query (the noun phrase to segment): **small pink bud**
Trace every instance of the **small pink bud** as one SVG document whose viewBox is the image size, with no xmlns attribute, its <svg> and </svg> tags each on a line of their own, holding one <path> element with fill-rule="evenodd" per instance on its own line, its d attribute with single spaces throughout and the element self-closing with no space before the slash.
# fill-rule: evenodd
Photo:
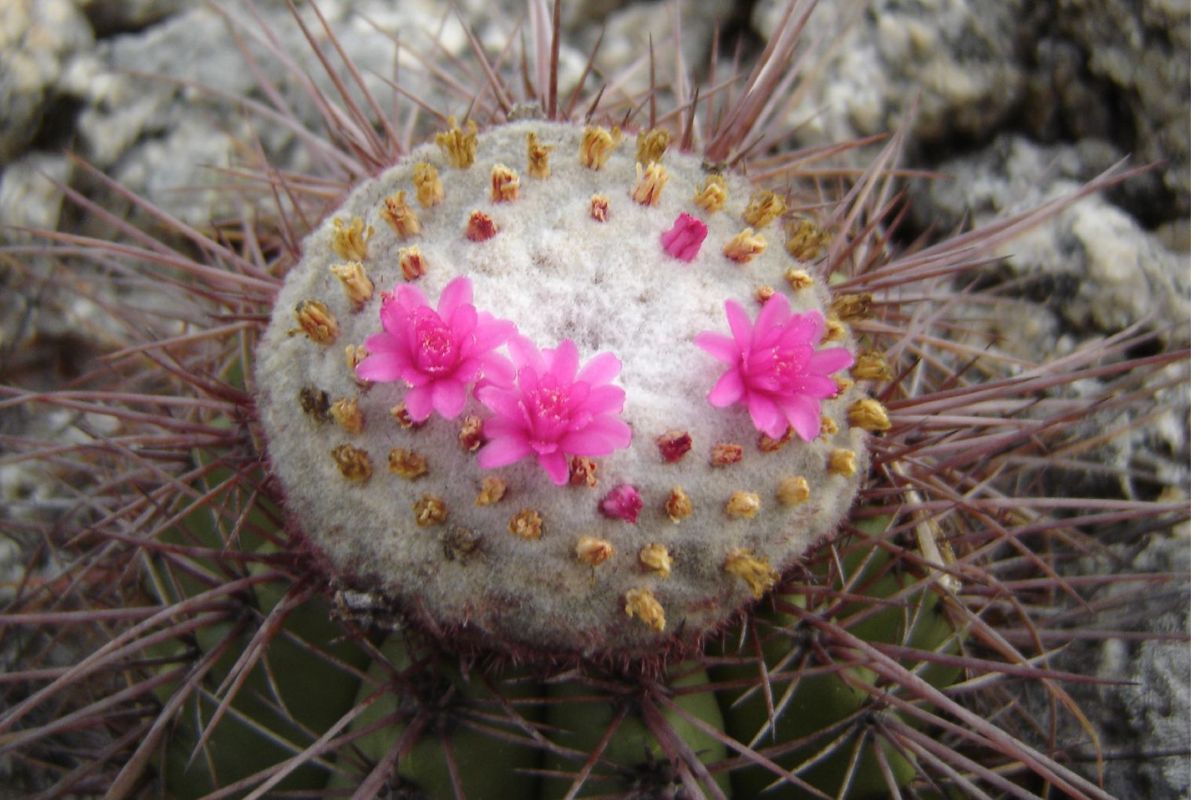
<svg viewBox="0 0 1200 800">
<path fill-rule="evenodd" d="M 621 519 L 632 524 L 636 524 L 638 516 L 643 506 L 643 501 L 637 488 L 629 484 L 621 484 L 614 487 L 599 504 L 599 510 L 604 516 L 614 519 Z"/>
<path fill-rule="evenodd" d="M 677 218 L 672 228 L 661 235 L 661 241 L 665 252 L 678 259 L 690 262 L 695 258 L 708 232 L 707 226 L 700 220 L 685 213 L 681 213 Z"/>
</svg>

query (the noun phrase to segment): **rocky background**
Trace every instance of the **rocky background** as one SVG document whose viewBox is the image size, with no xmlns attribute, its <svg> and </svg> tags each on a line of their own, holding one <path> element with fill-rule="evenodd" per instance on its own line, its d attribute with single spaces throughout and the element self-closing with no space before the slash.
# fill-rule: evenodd
<svg viewBox="0 0 1200 800">
<path fill-rule="evenodd" d="M 813 15 L 809 45 L 827 47 L 809 92 L 789 109 L 798 144 L 816 144 L 894 130 L 913 114 L 906 161 L 939 177 L 913 183 L 911 233 L 980 223 L 1068 192 L 1123 158 L 1159 167 L 1108 195 L 1091 197 L 1015 244 L 994 279 L 1018 279 L 1029 303 L 1012 336 L 1030 358 L 1045 358 L 1144 319 L 1177 326 L 1175 339 L 1186 340 L 1190 311 L 1190 4 L 1185 0 L 826 0 Z M 262 97 L 238 50 L 239 30 L 206 4 L 188 0 L 0 0 L 0 224 L 87 231 L 91 222 L 65 206 L 55 180 L 107 201 L 119 214 L 132 212 L 65 154 L 71 151 L 178 217 L 199 225 L 232 211 L 214 188 L 222 181 L 212 168 L 236 163 L 241 145 L 254 133 L 277 165 L 303 170 L 307 154 L 285 127 L 268 125 L 237 109 L 228 97 Z M 1118 758 L 1110 761 L 1106 785 L 1115 796 L 1164 798 L 1188 796 L 1188 646 L 1139 646 L 1113 641 L 1070 648 L 1061 666 L 1137 683 L 1096 689 L 1089 710 Z M 0 382 L 53 382 L 76 370 L 94 332 L 88 305 L 61 295 L 33 269 L 0 259 Z M 436 102 L 440 88 L 417 83 L 414 57 L 396 50 L 386 31 L 427 47 L 431 30 L 447 53 L 469 57 L 469 43 L 453 15 L 437 0 L 316 0 L 363 72 L 392 77 L 398 58 L 402 85 Z M 603 23 L 598 67 L 615 75 L 645 48 L 647 37 L 666 44 L 674 37 L 675 0 L 567 2 L 561 86 L 572 86 Z M 702 74 L 715 30 L 728 55 L 740 37 L 746 57 L 768 38 L 787 6 L 786 0 L 694 0 L 680 14 L 684 57 Z M 1152 500 L 1163 484 L 1189 492 L 1187 420 L 1168 413 L 1116 448 L 1112 457 L 1130 475 L 1112 490 Z M 1113 542 L 1121 557 L 1147 570 L 1189 570 L 1188 531 L 1158 532 L 1135 546 Z M 486 45 L 502 45 L 526 7 L 521 1 L 458 0 L 456 11 Z M 257 0 L 252 7 L 299 60 L 308 51 L 282 0 Z M 4 500 L 38 491 L 35 476 L 14 467 L 0 467 L 0 493 Z M 1186 598 L 1157 612 L 1156 631 L 1187 631 Z M 9 414 L 0 420 L 0 434 L 38 423 Z M 14 547 L 0 538 L 0 570 Z M 280 79 L 283 71 L 264 58 L 266 76 Z"/>
</svg>

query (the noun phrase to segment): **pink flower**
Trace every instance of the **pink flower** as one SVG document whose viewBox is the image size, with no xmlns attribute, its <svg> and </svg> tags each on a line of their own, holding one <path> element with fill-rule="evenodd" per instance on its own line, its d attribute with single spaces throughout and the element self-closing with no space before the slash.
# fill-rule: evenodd
<svg viewBox="0 0 1200 800">
<path fill-rule="evenodd" d="M 785 297 L 777 293 L 766 302 L 753 326 L 742 306 L 731 300 L 725 302 L 726 314 L 733 337 L 728 337 L 712 332 L 703 332 L 696 337 L 695 344 L 729 366 L 708 395 L 709 403 L 719 408 L 741 402 L 747 405 L 755 428 L 773 438 L 782 438 L 789 424 L 806 441 L 811 441 L 820 431 L 820 399 L 835 396 L 838 386 L 828 376 L 835 371 L 849 367 L 854 359 L 845 348 L 815 349 L 825 329 L 824 318 L 818 310 L 794 315 Z"/>
<path fill-rule="evenodd" d="M 604 516 L 614 519 L 620 519 L 632 524 L 636 523 L 640 512 L 643 507 L 643 501 L 637 488 L 630 484 L 621 484 L 614 487 L 599 504 L 599 509 Z"/>
<path fill-rule="evenodd" d="M 447 420 L 457 417 L 464 409 L 468 385 L 480 379 L 512 381 L 512 369 L 506 357 L 493 351 L 517 333 L 514 324 L 477 311 L 472 304 L 472 285 L 467 277 L 458 277 L 443 289 L 436 311 L 429 306 L 423 293 L 411 285 L 399 284 L 394 293 L 384 294 L 380 314 L 384 331 L 367 338 L 365 344 L 369 355 L 357 365 L 356 374 L 363 379 L 382 382 L 403 380 L 410 388 L 405 398 L 406 411 L 416 423 L 426 420 L 434 409 Z"/>
<path fill-rule="evenodd" d="M 570 456 L 602 456 L 630 445 L 632 429 L 617 416 L 624 406 L 625 391 L 612 383 L 622 365 L 612 353 L 603 353 L 594 357 L 580 369 L 577 350 L 572 340 L 565 340 L 555 349 L 539 350 L 527 339 L 518 335 L 509 339 L 508 346 L 516 371 L 516 381 L 488 383 L 478 388 L 478 399 L 495 415 L 485 419 L 483 430 L 487 443 L 479 452 L 479 464 L 485 468 L 497 468 L 534 455 L 555 484 L 564 485 L 568 478 Z"/>
<path fill-rule="evenodd" d="M 704 222 L 685 213 L 681 213 L 677 218 L 672 228 L 662 233 L 661 240 L 664 251 L 676 258 L 689 262 L 694 259 L 707 235 L 708 229 Z"/>
</svg>

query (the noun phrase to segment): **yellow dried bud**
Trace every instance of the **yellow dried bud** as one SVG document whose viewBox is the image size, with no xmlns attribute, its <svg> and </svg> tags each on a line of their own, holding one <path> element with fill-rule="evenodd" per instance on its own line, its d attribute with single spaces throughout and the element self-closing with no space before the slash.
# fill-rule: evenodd
<svg viewBox="0 0 1200 800">
<path fill-rule="evenodd" d="M 743 548 L 737 548 L 729 553 L 725 559 L 724 566 L 725 571 L 745 581 L 752 593 L 755 600 L 759 600 L 779 580 L 779 574 L 771 568 L 770 563 L 764 558 L 755 556 L 749 551 Z"/>
<path fill-rule="evenodd" d="M 890 381 L 894 377 L 884 354 L 878 351 L 873 350 L 860 353 L 855 363 L 849 372 L 854 379 L 865 380 Z"/>
<path fill-rule="evenodd" d="M 410 281 L 416 280 L 427 273 L 428 265 L 419 247 L 413 246 L 399 250 L 398 260 L 400 269 L 405 280 Z"/>
<path fill-rule="evenodd" d="M 839 431 L 839 427 L 835 420 L 827 416 L 821 416 L 820 421 L 820 434 L 823 436 L 830 436 L 834 435 Z"/>
<path fill-rule="evenodd" d="M 593 170 L 599 170 L 604 166 L 612 152 L 620 141 L 620 130 L 614 127 L 611 132 L 596 126 L 589 126 L 584 129 L 581 141 L 579 153 L 580 162 L 586 167 Z"/>
<path fill-rule="evenodd" d="M 594 194 L 590 199 L 590 216 L 597 221 L 606 223 L 609 209 L 609 202 L 606 196 L 599 194 Z"/>
<path fill-rule="evenodd" d="M 760 229 L 776 219 L 786 211 L 786 204 L 783 197 L 768 190 L 761 190 L 754 195 L 743 212 L 742 219 L 756 229 Z"/>
<path fill-rule="evenodd" d="M 348 444 L 342 444 L 334 448 L 331 453 L 341 473 L 346 479 L 357 482 L 364 482 L 372 476 L 372 466 L 368 453 L 364 450 L 352 446 Z"/>
<path fill-rule="evenodd" d="M 840 320 L 858 320 L 868 317 L 872 311 L 873 299 L 871 293 L 848 293 L 834 297 L 830 306 L 831 313 L 835 314 Z"/>
<path fill-rule="evenodd" d="M 448 516 L 448 509 L 445 501 L 436 495 L 424 494 L 412 506 L 417 525 L 421 527 L 428 527 L 439 524 L 444 523 Z"/>
<path fill-rule="evenodd" d="M 351 374 L 356 376 L 356 381 L 358 381 L 356 374 L 356 368 L 368 355 L 368 351 L 364 345 L 347 345 L 344 351 L 345 363 Z"/>
<path fill-rule="evenodd" d="M 645 168 L 640 162 L 636 164 L 637 177 L 631 193 L 632 199 L 639 204 L 647 206 L 657 205 L 668 177 L 666 169 L 662 164 L 654 163 Z"/>
<path fill-rule="evenodd" d="M 575 550 L 576 556 L 579 561 L 593 566 L 597 566 L 611 558 L 615 551 L 613 545 L 605 540 L 589 536 L 583 536 L 578 540 Z"/>
<path fill-rule="evenodd" d="M 693 513 L 693 504 L 691 499 L 685 492 L 682 487 L 676 486 L 672 490 L 665 504 L 665 512 L 672 522 L 677 524 L 683 519 L 689 516 Z"/>
<path fill-rule="evenodd" d="M 854 381 L 848 378 L 841 376 L 837 376 L 833 378 L 837 388 L 835 396 L 840 396 L 850 389 L 854 387 Z"/>
<path fill-rule="evenodd" d="M 650 590 L 645 588 L 627 590 L 625 597 L 625 610 L 628 617 L 637 616 L 639 620 L 657 632 L 664 631 L 666 624 L 666 620 L 663 608 Z"/>
<path fill-rule="evenodd" d="M 500 478 L 496 476 L 485 476 L 481 482 L 480 489 L 475 501 L 476 505 L 481 506 L 486 506 L 494 504 L 500 501 L 505 496 L 507 489 L 505 482 Z"/>
<path fill-rule="evenodd" d="M 333 402 L 330 408 L 331 417 L 344 429 L 351 434 L 360 434 L 364 428 L 365 418 L 356 398 L 341 398 Z"/>
<path fill-rule="evenodd" d="M 289 330 L 289 335 L 302 332 L 318 344 L 327 345 L 333 342 L 339 334 L 339 329 L 337 321 L 325 304 L 316 300 L 306 300 L 297 305 L 295 312 L 300 328 Z"/>
<path fill-rule="evenodd" d="M 831 314 L 826 316 L 825 321 L 825 331 L 821 341 L 822 344 L 832 341 L 838 341 L 843 340 L 846 336 L 846 326 L 836 317 Z"/>
<path fill-rule="evenodd" d="M 879 401 L 869 398 L 861 398 L 850 404 L 847 414 L 850 425 L 869 431 L 885 431 L 891 429 L 891 423 L 884 406 Z"/>
<path fill-rule="evenodd" d="M 539 540 L 542 535 L 542 518 L 536 510 L 531 508 L 526 508 L 514 515 L 510 520 L 508 526 L 509 532 L 525 540 Z"/>
<path fill-rule="evenodd" d="M 791 506 L 808 501 L 810 494 L 810 488 L 805 478 L 801 476 L 790 476 L 781 480 L 777 486 L 776 497 L 779 502 L 786 506 Z"/>
<path fill-rule="evenodd" d="M 828 245 L 832 238 L 829 232 L 821 229 L 810 220 L 805 219 L 800 221 L 793 227 L 785 248 L 792 257 L 800 261 L 813 261 L 820 257 L 821 253 Z"/>
<path fill-rule="evenodd" d="M 374 227 L 365 225 L 361 217 L 353 217 L 348 227 L 341 218 L 335 218 L 332 223 L 334 230 L 331 243 L 332 250 L 341 258 L 348 261 L 366 261 L 368 252 L 368 243 L 374 234 Z"/>
<path fill-rule="evenodd" d="M 513 170 L 502 164 L 493 165 L 491 172 L 491 202 L 511 202 L 518 198 L 520 182 L 518 174 Z"/>
<path fill-rule="evenodd" d="M 427 162 L 420 162 L 414 166 L 412 180 L 418 202 L 426 209 L 440 204 L 444 199 L 444 189 L 435 166 Z"/>
<path fill-rule="evenodd" d="M 732 494 L 725 507 L 725 513 L 732 518 L 752 519 L 756 517 L 761 509 L 761 500 L 759 495 L 753 492 L 737 491 Z"/>
<path fill-rule="evenodd" d="M 530 176 L 538 178 L 548 178 L 551 173 L 548 158 L 554 147 L 540 144 L 535 133 L 531 131 L 527 135 L 527 171 Z"/>
<path fill-rule="evenodd" d="M 746 228 L 730 239 L 723 248 L 724 256 L 737 263 L 747 263 L 765 250 L 768 241 L 763 237 L 756 235 L 751 228 Z"/>
<path fill-rule="evenodd" d="M 473 120 L 468 120 L 466 132 L 460 130 L 455 117 L 450 117 L 448 121 L 449 125 L 449 130 L 435 134 L 435 141 L 449 162 L 460 170 L 471 166 L 475 160 L 477 144 L 477 126 Z"/>
<path fill-rule="evenodd" d="M 710 213 L 722 210 L 727 200 L 728 194 L 726 182 L 722 176 L 717 174 L 711 174 L 706 177 L 703 185 L 698 188 L 694 196 L 694 202 L 701 208 Z"/>
<path fill-rule="evenodd" d="M 372 298 L 375 286 L 366 273 L 362 263 L 357 261 L 352 261 L 341 264 L 331 266 L 330 270 L 340 282 L 354 312 L 361 311 L 367 302 Z"/>
<path fill-rule="evenodd" d="M 828 469 L 830 473 L 841 475 L 847 477 L 852 477 L 857 471 L 856 459 L 853 451 L 839 448 L 834 450 L 829 454 L 828 463 Z"/>
<path fill-rule="evenodd" d="M 653 543 L 644 546 L 639 552 L 639 562 L 647 569 L 663 577 L 669 576 L 672 560 L 666 547 L 661 544 Z"/>
<path fill-rule="evenodd" d="M 388 459 L 389 471 L 409 480 L 413 480 L 428 473 L 427 459 L 416 451 L 403 448 L 394 448 L 389 451 Z"/>
<path fill-rule="evenodd" d="M 802 268 L 794 267 L 787 270 L 785 274 L 785 278 L 793 290 L 800 291 L 810 288 L 814 285 L 814 280 L 810 274 Z"/>
<path fill-rule="evenodd" d="M 764 304 L 772 298 L 775 293 L 775 289 L 767 285 L 759 285 L 755 290 L 755 299 L 760 305 Z"/>
<path fill-rule="evenodd" d="M 421 230 L 421 224 L 415 213 L 407 203 L 405 191 L 401 190 L 384 199 L 384 208 L 381 213 L 385 220 L 389 222 L 398 236 L 402 239 L 417 235 Z"/>
<path fill-rule="evenodd" d="M 637 137 L 637 149 L 636 162 L 648 164 L 660 161 L 670 143 L 670 133 L 664 128 L 655 128 L 650 130 L 639 133 Z"/>
</svg>

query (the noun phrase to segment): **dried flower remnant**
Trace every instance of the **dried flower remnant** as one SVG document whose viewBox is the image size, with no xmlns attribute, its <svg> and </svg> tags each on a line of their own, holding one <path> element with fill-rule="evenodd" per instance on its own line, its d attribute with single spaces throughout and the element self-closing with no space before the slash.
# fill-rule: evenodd
<svg viewBox="0 0 1200 800">
<path fill-rule="evenodd" d="M 330 413 L 333 420 L 349 433 L 356 435 L 362 433 L 365 426 L 365 418 L 357 399 L 352 398 L 341 398 L 335 401 L 330 408 Z"/>
<path fill-rule="evenodd" d="M 424 456 L 414 450 L 403 448 L 392 448 L 388 454 L 388 463 L 389 471 L 408 480 L 414 480 L 428 473 L 428 461 Z"/>
<path fill-rule="evenodd" d="M 836 316 L 828 315 L 825 319 L 825 327 L 821 342 L 823 344 L 835 341 L 842 341 L 846 339 L 847 330 L 844 324 Z"/>
<path fill-rule="evenodd" d="M 428 270 L 428 264 L 418 246 L 400 249 L 398 258 L 399 266 L 404 279 L 411 282 L 425 275 Z"/>
<path fill-rule="evenodd" d="M 445 419 L 453 419 L 463 412 L 468 386 L 481 378 L 502 381 L 512 378 L 508 361 L 494 351 L 516 332 L 512 322 L 495 319 L 485 312 L 477 312 L 472 303 L 472 288 L 468 277 L 459 277 L 447 284 L 440 297 L 436 311 L 429 306 L 423 293 L 413 286 L 400 284 L 391 295 L 385 295 L 380 314 L 384 332 L 367 337 L 366 346 L 370 354 L 357 368 L 358 377 L 378 382 L 404 381 L 410 388 L 405 398 L 406 410 L 415 422 L 425 421 L 434 410 Z"/>
<path fill-rule="evenodd" d="M 636 143 L 636 162 L 644 164 L 649 164 L 660 161 L 671 141 L 670 132 L 663 128 L 655 128 L 638 133 Z"/>
<path fill-rule="evenodd" d="M 515 201 L 519 197 L 520 178 L 514 170 L 502 164 L 497 164 L 492 167 L 491 174 L 491 201 L 497 203 Z"/>
<path fill-rule="evenodd" d="M 874 432 L 885 431 L 891 429 L 891 423 L 885 408 L 879 401 L 869 398 L 861 398 L 852 402 L 847 412 L 849 422 L 851 426 Z"/>
<path fill-rule="evenodd" d="M 775 290 L 773 287 L 766 285 L 760 285 L 755 288 L 754 297 L 759 306 L 764 304 L 775 294 Z"/>
<path fill-rule="evenodd" d="M 810 274 L 804 269 L 797 267 L 792 267 L 785 274 L 785 279 L 794 291 L 802 291 L 811 288 L 814 284 L 814 280 Z"/>
<path fill-rule="evenodd" d="M 809 262 L 817 260 L 831 240 L 831 233 L 821 229 L 809 219 L 802 219 L 794 226 L 784 247 L 790 255 L 798 261 Z"/>
<path fill-rule="evenodd" d="M 440 204 L 444 199 L 444 188 L 436 167 L 427 162 L 420 162 L 414 165 L 412 180 L 418 202 L 425 208 L 430 208 Z"/>
<path fill-rule="evenodd" d="M 837 448 L 830 452 L 828 459 L 827 466 L 830 473 L 840 475 L 846 477 L 852 477 L 857 471 L 856 457 L 853 451 L 842 448 Z"/>
<path fill-rule="evenodd" d="M 839 432 L 839 427 L 836 421 L 832 418 L 828 416 L 822 416 L 821 418 L 820 435 L 825 438 L 831 437 Z"/>
<path fill-rule="evenodd" d="M 850 370 L 850 375 L 857 380 L 884 381 L 891 381 L 894 376 L 885 355 L 879 351 L 870 350 L 860 352 L 855 363 Z"/>
<path fill-rule="evenodd" d="M 791 439 L 793 435 L 793 430 L 789 425 L 782 436 L 778 437 L 772 437 L 765 433 L 760 433 L 756 441 L 757 449 L 761 452 L 767 453 L 776 452 L 782 449 Z"/>
<path fill-rule="evenodd" d="M 348 480 L 355 482 L 365 482 L 371 477 L 373 470 L 369 455 L 366 451 L 348 444 L 341 444 L 334 448 L 331 454 L 341 474 Z"/>
<path fill-rule="evenodd" d="M 508 524 L 508 531 L 518 537 L 528 541 L 539 540 L 543 534 L 543 521 L 539 512 L 531 508 L 524 508 L 511 518 Z"/>
<path fill-rule="evenodd" d="M 597 566 L 611 558 L 615 552 L 615 548 L 609 541 L 591 536 L 583 536 L 578 540 L 575 550 L 576 558 L 581 562 L 593 566 Z"/>
<path fill-rule="evenodd" d="M 570 486 L 593 488 L 599 484 L 597 475 L 598 465 L 594 459 L 578 456 L 573 456 L 570 461 L 569 472 L 569 482 Z"/>
<path fill-rule="evenodd" d="M 458 436 L 460 446 L 467 452 L 474 452 L 480 448 L 484 442 L 483 429 L 483 421 L 481 417 L 472 414 L 464 417 L 460 425 Z"/>
<path fill-rule="evenodd" d="M 435 134 L 435 141 L 449 162 L 454 166 L 460 169 L 465 169 L 473 165 L 476 156 L 477 142 L 477 126 L 474 120 L 469 120 L 465 131 L 460 129 L 455 116 L 448 119 L 449 130 Z"/>
<path fill-rule="evenodd" d="M 675 463 L 681 460 L 692 448 L 692 438 L 685 430 L 671 430 L 657 437 L 655 441 L 659 449 L 661 457 L 665 463 Z"/>
<path fill-rule="evenodd" d="M 855 321 L 864 319 L 870 316 L 873 308 L 873 296 L 869 293 L 850 293 L 840 295 L 834 298 L 830 308 L 830 314 L 844 321 Z"/>
<path fill-rule="evenodd" d="M 549 156 L 554 147 L 539 143 L 536 133 L 530 131 L 527 135 L 527 173 L 532 177 L 543 179 L 550 177 L 551 173 L 549 162 Z"/>
<path fill-rule="evenodd" d="M 771 568 L 770 563 L 764 558 L 755 555 L 750 551 L 743 548 L 737 548 L 729 553 L 725 559 L 724 566 L 725 571 L 743 580 L 750 589 L 755 600 L 760 600 L 767 591 L 771 589 L 779 579 L 779 574 Z"/>
<path fill-rule="evenodd" d="M 393 406 L 389 410 L 389 414 L 395 421 L 400 428 L 408 430 L 419 428 L 425 424 L 425 420 L 419 421 L 415 421 L 409 413 L 405 403 L 401 402 Z"/>
<path fill-rule="evenodd" d="M 467 239 L 473 242 L 481 242 L 489 240 L 496 235 L 498 228 L 493 218 L 481 211 L 476 210 L 470 214 L 464 234 Z"/>
<path fill-rule="evenodd" d="M 331 402 L 327 392 L 311 387 L 303 387 L 299 393 L 299 402 L 303 412 L 316 422 L 321 423 L 328 423 L 332 418 L 330 411 Z"/>
<path fill-rule="evenodd" d="M 661 241 L 664 251 L 669 255 L 677 259 L 689 262 L 693 261 L 699 252 L 708 232 L 707 226 L 701 221 L 685 213 L 681 213 L 676 219 L 672 227 L 661 235 Z"/>
<path fill-rule="evenodd" d="M 724 246 L 723 253 L 731 261 L 741 264 L 747 263 L 765 251 L 768 241 L 763 237 L 755 234 L 752 228 L 746 228 L 731 238 Z"/>
<path fill-rule="evenodd" d="M 381 213 L 384 218 L 392 227 L 399 238 L 404 239 L 415 236 L 421 232 L 421 224 L 414 210 L 408 205 L 405 191 L 401 190 L 384 199 L 384 208 Z"/>
<path fill-rule="evenodd" d="M 353 217 L 348 227 L 341 218 L 335 218 L 332 223 L 334 230 L 331 242 L 331 246 L 336 255 L 346 261 L 366 261 L 368 256 L 368 244 L 374 233 L 374 228 L 366 225 L 361 217 Z"/>
<path fill-rule="evenodd" d="M 802 476 L 791 476 L 781 480 L 776 491 L 776 499 L 785 506 L 793 506 L 807 501 L 810 496 L 810 488 L 806 479 Z"/>
<path fill-rule="evenodd" d="M 432 494 L 424 494 L 414 502 L 412 508 L 416 524 L 420 527 L 428 527 L 444 523 L 448 517 L 448 506 L 442 498 Z"/>
<path fill-rule="evenodd" d="M 611 132 L 602 128 L 594 126 L 589 126 L 584 129 L 581 139 L 579 154 L 580 162 L 586 167 L 593 170 L 601 170 L 620 140 L 620 130 L 615 128 Z"/>
<path fill-rule="evenodd" d="M 632 199 L 637 203 L 644 206 L 657 206 L 669 177 L 665 167 L 657 162 L 645 167 L 639 162 L 636 166 L 636 179 L 631 194 Z"/>
<path fill-rule="evenodd" d="M 738 463 L 743 460 L 744 451 L 742 445 L 735 443 L 717 443 L 713 447 L 710 453 L 709 463 L 715 467 L 724 467 Z"/>
<path fill-rule="evenodd" d="M 374 295 L 374 284 L 366 274 L 363 264 L 357 261 L 353 261 L 331 266 L 330 271 L 340 282 L 353 312 L 358 313 Z"/>
<path fill-rule="evenodd" d="M 590 198 L 590 208 L 589 213 L 592 218 L 599 222 L 606 222 L 608 218 L 609 208 L 609 202 L 607 196 L 596 194 Z"/>
<path fill-rule="evenodd" d="M 760 496 L 756 492 L 738 491 L 731 495 L 725 506 L 725 512 L 728 517 L 735 519 L 753 519 L 758 516 L 761 506 Z"/>
<path fill-rule="evenodd" d="M 642 567 L 662 577 L 669 577 L 671 570 L 672 559 L 666 546 L 659 543 L 652 543 L 644 546 L 639 552 L 638 559 Z"/>
<path fill-rule="evenodd" d="M 622 520 L 631 524 L 636 524 L 640 513 L 643 507 L 643 501 L 639 491 L 636 487 L 630 484 L 619 484 L 611 489 L 600 502 L 599 509 L 602 515 L 611 519 Z"/>
<path fill-rule="evenodd" d="M 664 609 L 651 590 L 646 588 L 630 589 L 625 595 L 625 612 L 630 617 L 636 616 L 639 620 L 656 632 L 662 632 L 666 626 L 666 619 Z"/>
<path fill-rule="evenodd" d="M 742 219 L 756 229 L 761 229 L 782 215 L 786 210 L 786 203 L 782 197 L 776 193 L 768 190 L 763 190 L 755 194 L 743 212 Z"/>
<path fill-rule="evenodd" d="M 316 300 L 305 300 L 296 307 L 295 313 L 297 321 L 300 327 L 288 332 L 293 333 L 302 332 L 311 340 L 318 344 L 327 345 L 335 341 L 339 333 L 339 327 L 336 319 L 324 303 Z"/>
<path fill-rule="evenodd" d="M 507 492 L 507 485 L 499 476 L 490 475 L 484 477 L 481 482 L 479 491 L 476 497 L 475 503 L 479 506 L 488 506 L 496 503 L 503 499 Z"/>
<path fill-rule="evenodd" d="M 698 334 L 696 344 L 729 367 L 717 382 L 707 399 L 714 407 L 722 408 L 739 403 L 746 405 L 756 429 L 774 438 L 780 438 L 790 425 L 803 440 L 812 441 L 820 431 L 820 399 L 834 397 L 836 385 L 830 377 L 831 373 L 849 367 L 854 360 L 849 351 L 841 348 L 816 349 L 814 341 L 825 325 L 819 310 L 794 315 L 783 295 L 775 295 L 762 308 L 753 326 L 743 306 L 731 300 L 726 302 L 725 308 L 732 338 L 710 332 Z"/>
<path fill-rule="evenodd" d="M 708 213 L 714 213 L 723 209 L 728 197 L 728 188 L 725 180 L 720 174 L 711 174 L 706 177 L 702 186 L 698 188 L 694 198 L 695 204 Z"/>
<path fill-rule="evenodd" d="M 671 491 L 664 505 L 664 510 L 669 519 L 674 523 L 678 524 L 684 519 L 692 515 L 694 509 L 693 502 L 682 487 L 676 486 Z"/>
<path fill-rule="evenodd" d="M 484 420 L 483 432 L 487 442 L 479 452 L 479 465 L 492 470 L 533 456 L 556 485 L 566 485 L 571 455 L 602 456 L 629 446 L 633 432 L 619 417 L 625 401 L 625 391 L 613 383 L 622 365 L 612 353 L 599 353 L 581 367 L 575 343 L 565 339 L 557 348 L 541 350 L 523 336 L 513 335 L 507 342 L 516 375 L 503 379 L 492 377 L 477 390 L 479 400 L 492 414 Z"/>
</svg>

